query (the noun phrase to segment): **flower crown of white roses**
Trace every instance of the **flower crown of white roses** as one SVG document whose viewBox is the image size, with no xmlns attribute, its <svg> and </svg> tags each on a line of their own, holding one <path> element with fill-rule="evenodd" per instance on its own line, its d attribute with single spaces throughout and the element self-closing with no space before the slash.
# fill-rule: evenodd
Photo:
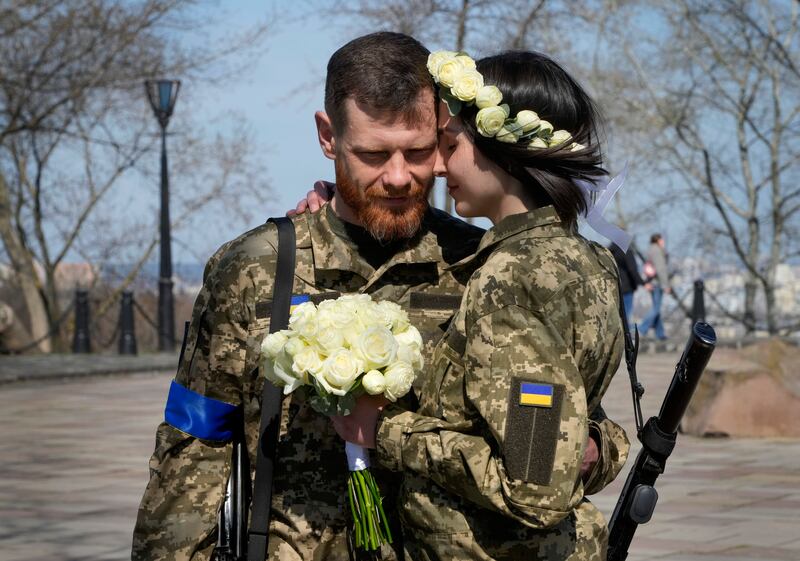
<svg viewBox="0 0 800 561">
<path fill-rule="evenodd" d="M 531 110 L 520 110 L 514 118 L 510 118 L 510 107 L 506 104 L 501 104 L 503 95 L 495 85 L 485 85 L 483 76 L 477 71 L 475 61 L 463 52 L 445 51 L 431 52 L 428 58 L 427 67 L 435 82 L 439 85 L 441 98 L 447 104 L 450 115 L 454 116 L 459 113 L 463 105 L 471 106 L 476 105 L 479 110 L 475 118 L 478 132 L 483 136 L 507 143 L 527 142 L 528 149 L 551 148 L 570 142 L 572 136 L 567 130 L 555 130 L 552 124 L 540 118 L 537 113 Z M 585 149 L 583 145 L 574 142 L 569 146 L 572 151 Z"/>
</svg>

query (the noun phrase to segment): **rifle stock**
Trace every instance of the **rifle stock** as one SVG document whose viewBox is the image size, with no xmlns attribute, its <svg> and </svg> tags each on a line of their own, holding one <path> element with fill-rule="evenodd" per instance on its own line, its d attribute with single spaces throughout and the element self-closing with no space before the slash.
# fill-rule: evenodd
<svg viewBox="0 0 800 561">
<path fill-rule="evenodd" d="M 233 446 L 231 472 L 227 485 L 223 506 L 219 514 L 218 528 L 219 532 L 218 540 L 215 550 L 215 560 L 220 561 L 244 561 L 246 557 L 247 527 L 247 515 L 249 507 L 249 496 L 251 487 L 249 462 L 243 439 L 234 441 Z"/>
<path fill-rule="evenodd" d="M 679 425 L 704 370 L 715 348 L 716 336 L 712 326 L 703 322 L 693 324 L 692 332 L 682 355 L 676 366 L 674 375 L 658 415 L 649 419 L 638 436 L 643 445 L 630 472 L 609 523 L 610 534 L 607 561 L 625 561 L 631 541 L 638 526 L 650 520 L 658 498 L 654 485 L 658 476 L 664 472 L 665 464 L 674 447 Z"/>
</svg>

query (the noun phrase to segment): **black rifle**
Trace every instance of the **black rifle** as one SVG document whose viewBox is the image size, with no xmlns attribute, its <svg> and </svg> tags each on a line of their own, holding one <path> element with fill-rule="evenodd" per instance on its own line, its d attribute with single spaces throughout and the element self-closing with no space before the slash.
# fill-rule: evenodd
<svg viewBox="0 0 800 561">
<path fill-rule="evenodd" d="M 701 376 L 715 348 L 716 334 L 709 324 L 698 322 L 693 325 L 691 336 L 676 367 L 673 378 L 658 415 L 649 419 L 638 435 L 642 448 L 630 472 L 609 523 L 610 534 L 607 561 L 625 561 L 632 539 L 638 525 L 649 521 L 656 505 L 658 494 L 653 486 L 658 476 L 664 472 L 666 461 L 674 448 L 679 426 Z"/>
<path fill-rule="evenodd" d="M 232 465 L 223 505 L 218 518 L 218 539 L 213 558 L 218 561 L 264 561 L 268 545 L 272 485 L 278 443 L 283 391 L 265 380 L 261 396 L 261 417 L 256 458 L 255 481 L 251 484 L 251 474 L 243 431 L 233 440 Z M 277 226 L 278 238 L 277 258 L 270 317 L 270 334 L 288 327 L 295 267 L 296 236 L 293 223 L 289 218 L 282 217 L 268 219 Z M 248 511 L 251 501 L 251 493 L 254 498 L 252 502 L 252 519 L 248 530 Z"/>
<path fill-rule="evenodd" d="M 226 489 L 223 507 L 219 513 L 218 524 L 218 539 L 215 551 L 215 560 L 220 561 L 243 561 L 246 557 L 247 525 L 247 514 L 250 500 L 251 480 L 248 457 L 241 434 L 233 444 L 231 472 Z"/>
</svg>

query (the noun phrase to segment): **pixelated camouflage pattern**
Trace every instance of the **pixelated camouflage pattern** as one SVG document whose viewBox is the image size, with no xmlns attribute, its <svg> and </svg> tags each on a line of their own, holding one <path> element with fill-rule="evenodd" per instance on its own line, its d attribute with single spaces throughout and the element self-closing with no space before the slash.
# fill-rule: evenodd
<svg viewBox="0 0 800 561">
<path fill-rule="evenodd" d="M 264 379 L 256 375 L 260 342 L 269 330 L 269 317 L 259 305 L 271 301 L 276 260 L 277 234 L 274 225 L 263 225 L 222 246 L 206 266 L 203 288 L 197 298 L 184 352 L 175 380 L 200 395 L 243 407 L 249 463 L 254 471 L 260 413 L 259 401 Z M 313 215 L 306 213 L 293 218 L 297 234 L 294 294 L 365 292 L 377 299 L 397 302 L 408 311 L 412 324 L 419 328 L 425 340 L 427 360 L 455 310 L 470 274 L 467 270 L 447 268 L 475 251 L 483 231 L 431 208 L 418 235 L 376 271 L 330 228 L 328 210 Z M 285 560 L 347 559 L 344 499 L 348 472 L 343 443 L 327 418 L 313 411 L 297 394 L 285 399 L 275 475 L 269 558 Z M 230 469 L 231 443 L 199 440 L 163 422 L 157 430 L 156 447 L 150 462 L 150 480 L 141 503 L 133 540 L 132 559 L 209 560 L 217 540 L 217 519 Z M 387 509 L 394 509 L 390 490 L 397 489 L 396 474 L 375 473 L 387 497 Z M 443 295 L 444 304 L 428 297 L 431 307 L 419 307 L 420 295 Z M 383 558 L 396 558 L 395 553 L 386 547 Z"/>
<path fill-rule="evenodd" d="M 615 261 L 607 250 L 563 228 L 552 206 L 505 218 L 482 239 L 478 252 L 459 266 L 482 264 L 469 281 L 462 303 L 433 355 L 432 369 L 423 382 L 418 413 L 393 406 L 386 408 L 378 424 L 377 455 L 382 466 L 405 472 L 400 502 L 408 559 L 421 560 L 504 559 L 603 560 L 608 534 L 602 515 L 586 498 L 579 471 L 590 426 L 588 415 L 598 410 L 592 425 L 601 435 L 602 461 L 611 462 L 592 473 L 589 481 L 599 489 L 619 472 L 629 449 L 623 430 L 605 419 L 599 403 L 621 360 L 623 344 Z M 524 441 L 506 425 L 513 407 L 526 407 L 510 401 L 513 378 L 565 387 L 559 416 L 551 427 L 537 423 Z M 549 483 L 510 478 L 506 468 L 511 454 L 532 449 L 544 438 L 556 442 Z"/>
</svg>

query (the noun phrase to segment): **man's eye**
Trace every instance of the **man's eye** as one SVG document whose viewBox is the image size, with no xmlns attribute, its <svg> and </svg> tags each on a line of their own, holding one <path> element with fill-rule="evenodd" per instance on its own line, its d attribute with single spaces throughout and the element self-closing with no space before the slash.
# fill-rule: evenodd
<svg viewBox="0 0 800 561">
<path fill-rule="evenodd" d="M 365 151 L 358 154 L 363 159 L 367 161 L 374 162 L 385 160 L 387 156 L 387 152 L 377 151 Z"/>
<path fill-rule="evenodd" d="M 434 148 L 425 148 L 423 149 L 414 149 L 409 151 L 410 158 L 418 159 L 422 159 L 426 158 L 432 154 Z"/>
</svg>

